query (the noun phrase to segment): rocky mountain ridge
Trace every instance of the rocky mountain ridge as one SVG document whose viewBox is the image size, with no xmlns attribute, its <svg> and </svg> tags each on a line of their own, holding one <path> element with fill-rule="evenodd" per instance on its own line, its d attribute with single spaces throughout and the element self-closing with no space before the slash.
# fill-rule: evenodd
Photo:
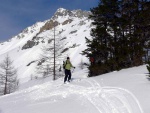
<svg viewBox="0 0 150 113">
<path fill-rule="evenodd" d="M 80 18 L 87 17 L 91 14 L 90 11 L 85 11 L 79 10 L 81 9 L 71 11 L 63 8 L 59 8 L 55 13 L 53 17 L 51 18 L 54 20 L 60 16 L 67 16 L 72 17 L 76 17 Z"/>
</svg>

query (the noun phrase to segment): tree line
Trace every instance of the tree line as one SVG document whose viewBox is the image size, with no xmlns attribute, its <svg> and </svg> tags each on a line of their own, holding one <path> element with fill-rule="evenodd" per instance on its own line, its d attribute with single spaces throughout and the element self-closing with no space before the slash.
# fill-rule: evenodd
<svg viewBox="0 0 150 113">
<path fill-rule="evenodd" d="M 150 40 L 149 42 L 150 36 L 150 1 L 148 0 L 100 0 L 98 6 L 91 9 L 91 14 L 89 18 L 93 20 L 92 25 L 93 23 L 94 27 L 91 31 L 92 40 L 86 37 L 87 49 L 86 49 L 81 53 L 89 58 L 93 58 L 95 60 L 88 66 L 89 70 L 89 76 L 95 76 L 101 74 L 102 74 L 116 70 L 121 70 L 119 69 L 125 68 L 142 65 L 146 60 L 147 62 L 148 53 L 147 51 L 150 47 Z"/>
</svg>

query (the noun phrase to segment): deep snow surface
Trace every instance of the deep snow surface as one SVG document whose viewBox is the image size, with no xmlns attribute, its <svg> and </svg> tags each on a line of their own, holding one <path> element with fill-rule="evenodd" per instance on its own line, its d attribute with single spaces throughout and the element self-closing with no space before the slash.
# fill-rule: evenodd
<svg viewBox="0 0 150 113">
<path fill-rule="evenodd" d="M 15 93 L 0 97 L 0 107 L 1 113 L 149 113 L 150 109 L 149 107 L 150 91 L 150 82 L 146 75 L 147 72 L 145 64 L 144 66 L 136 67 L 128 69 L 124 69 L 120 71 L 110 73 L 96 77 L 86 78 L 86 70 L 76 70 L 73 74 L 72 81 L 71 83 L 63 84 L 63 77 L 55 81 L 50 81 L 51 78 L 42 79 L 36 80 L 31 81 L 22 85 L 19 91 L 15 92 Z"/>
</svg>

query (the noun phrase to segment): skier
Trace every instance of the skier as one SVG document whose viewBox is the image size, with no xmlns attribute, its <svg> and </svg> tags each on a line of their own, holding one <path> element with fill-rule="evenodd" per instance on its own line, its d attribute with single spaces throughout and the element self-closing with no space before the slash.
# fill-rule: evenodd
<svg viewBox="0 0 150 113">
<path fill-rule="evenodd" d="M 71 64 L 70 59 L 71 58 L 67 57 L 67 60 L 66 60 L 64 68 L 65 68 L 65 73 L 64 84 L 67 80 L 67 78 L 69 83 L 71 79 L 71 68 L 76 68 Z"/>
</svg>

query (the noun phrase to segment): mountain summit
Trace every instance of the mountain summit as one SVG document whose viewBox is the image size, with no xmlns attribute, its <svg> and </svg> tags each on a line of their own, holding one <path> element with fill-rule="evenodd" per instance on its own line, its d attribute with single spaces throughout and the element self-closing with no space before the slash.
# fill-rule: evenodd
<svg viewBox="0 0 150 113">
<path fill-rule="evenodd" d="M 55 19 L 59 17 L 60 15 L 60 17 L 64 16 L 73 17 L 79 17 L 77 18 L 87 17 L 91 14 L 90 13 L 89 11 L 85 11 L 79 10 L 81 9 L 71 11 L 63 8 L 59 8 L 55 13 L 53 17 L 51 18 Z"/>
</svg>

